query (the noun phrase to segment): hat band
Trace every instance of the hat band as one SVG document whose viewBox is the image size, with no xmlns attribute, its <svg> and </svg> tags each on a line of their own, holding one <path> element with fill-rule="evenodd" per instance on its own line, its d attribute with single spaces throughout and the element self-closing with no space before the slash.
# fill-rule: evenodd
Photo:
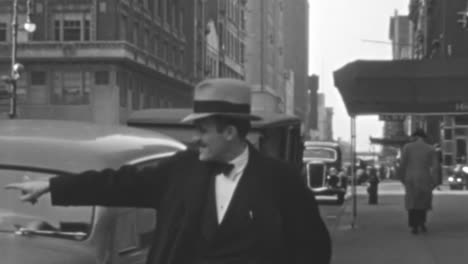
<svg viewBox="0 0 468 264">
<path fill-rule="evenodd" d="M 239 104 L 231 103 L 223 101 L 194 101 L 194 104 L 193 109 L 194 113 L 236 113 L 249 114 L 250 112 L 250 105 L 248 104 Z"/>
</svg>

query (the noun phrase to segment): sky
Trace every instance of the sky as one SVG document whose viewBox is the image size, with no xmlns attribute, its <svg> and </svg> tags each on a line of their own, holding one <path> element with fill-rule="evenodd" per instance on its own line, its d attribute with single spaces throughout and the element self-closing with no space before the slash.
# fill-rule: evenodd
<svg viewBox="0 0 468 264">
<path fill-rule="evenodd" d="M 375 60 L 391 59 L 391 44 L 376 43 L 375 41 L 389 42 L 389 25 L 390 17 L 394 15 L 396 9 L 399 15 L 408 15 L 409 0 L 309 0 L 309 74 L 316 74 L 320 76 L 319 92 L 324 93 L 326 98 L 326 105 L 334 108 L 333 126 L 335 139 L 339 138 L 350 141 L 350 126 L 351 122 L 344 105 L 340 94 L 334 85 L 332 75 L 334 71 L 351 62 L 358 59 Z M 357 151 L 371 151 L 369 137 L 382 137 L 383 122 L 379 121 L 377 116 L 359 116 L 356 121 Z"/>
</svg>

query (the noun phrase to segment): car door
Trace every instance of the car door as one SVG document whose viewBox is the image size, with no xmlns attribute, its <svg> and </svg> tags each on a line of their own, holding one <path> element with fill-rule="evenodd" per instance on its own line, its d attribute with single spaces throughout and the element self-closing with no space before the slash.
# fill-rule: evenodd
<svg viewBox="0 0 468 264">
<path fill-rule="evenodd" d="M 113 264 L 142 264 L 146 263 L 148 253 L 153 241 L 153 238 L 156 226 L 157 216 L 156 210 L 149 208 L 120 208 L 116 219 L 114 241 L 114 247 L 115 251 Z M 137 164 L 139 168 L 143 168 L 147 166 L 156 166 L 166 158 L 158 158 L 145 161 Z"/>
</svg>

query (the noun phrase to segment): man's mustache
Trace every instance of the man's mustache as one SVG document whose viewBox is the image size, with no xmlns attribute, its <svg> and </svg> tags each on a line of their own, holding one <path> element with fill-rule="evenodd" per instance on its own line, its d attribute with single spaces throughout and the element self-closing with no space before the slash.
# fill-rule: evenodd
<svg viewBox="0 0 468 264">
<path fill-rule="evenodd" d="M 196 149 L 202 147 L 206 147 L 206 144 L 205 144 L 199 140 L 193 140 L 195 141 L 191 141 L 187 143 L 187 147 L 193 149 L 191 148 Z"/>
</svg>

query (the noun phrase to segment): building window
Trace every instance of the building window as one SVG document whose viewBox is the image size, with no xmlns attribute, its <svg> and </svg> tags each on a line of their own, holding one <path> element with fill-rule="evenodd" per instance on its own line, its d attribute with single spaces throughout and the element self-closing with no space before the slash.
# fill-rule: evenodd
<svg viewBox="0 0 468 264">
<path fill-rule="evenodd" d="M 67 20 L 63 21 L 63 40 L 66 41 L 80 41 L 81 39 L 81 21 L 73 20 Z"/>
<path fill-rule="evenodd" d="M 145 29 L 143 37 L 143 49 L 145 50 L 149 50 L 149 30 L 147 29 Z"/>
<path fill-rule="evenodd" d="M 121 18 L 120 33 L 120 40 L 127 41 L 128 39 L 128 33 L 127 29 L 128 25 L 127 16 L 123 15 Z"/>
<path fill-rule="evenodd" d="M 453 159 L 451 154 L 447 154 L 445 155 L 444 156 L 444 165 L 448 166 L 453 165 Z"/>
<path fill-rule="evenodd" d="M 138 23 L 134 23 L 133 36 L 132 42 L 137 46 L 141 45 L 140 44 L 139 37 L 139 27 Z"/>
<path fill-rule="evenodd" d="M 158 15 L 160 19 L 164 19 L 164 4 L 165 0 L 157 0 L 157 3 Z"/>
<path fill-rule="evenodd" d="M 81 105 L 89 103 L 89 99 L 91 79 L 91 74 L 88 72 L 55 72 L 53 75 L 53 81 L 52 102 L 53 104 L 62 105 Z"/>
<path fill-rule="evenodd" d="M 171 1 L 165 0 L 165 5 L 166 9 L 165 16 L 165 23 L 169 24 L 170 23 L 172 19 L 171 12 Z"/>
<path fill-rule="evenodd" d="M 172 28 L 176 30 L 177 28 L 177 22 L 176 24 L 177 18 L 176 14 L 177 6 L 177 1 L 176 1 L 172 3 L 171 4 L 171 19 L 170 21 Z"/>
<path fill-rule="evenodd" d="M 140 108 L 141 86 L 141 82 L 137 80 L 134 79 L 133 85 L 134 84 L 132 91 L 132 110 L 139 110 Z"/>
<path fill-rule="evenodd" d="M 54 16 L 54 39 L 57 41 L 88 41 L 91 39 L 90 20 L 90 14 L 66 14 L 58 14 Z"/>
<path fill-rule="evenodd" d="M 178 19 L 179 17 L 178 24 L 179 24 L 178 26 L 180 35 L 185 35 L 183 34 L 184 28 L 184 9 L 180 9 L 179 12 L 179 14 Z"/>
<path fill-rule="evenodd" d="M 451 129 L 444 129 L 444 140 L 452 140 L 453 138 L 453 130 Z"/>
<path fill-rule="evenodd" d="M 117 76 L 117 81 L 119 88 L 119 97 L 120 107 L 126 108 L 127 106 L 127 92 L 128 74 L 124 71 L 120 71 Z"/>
<path fill-rule="evenodd" d="M 31 85 L 46 85 L 46 73 L 42 71 L 32 71 L 31 74 Z"/>
<path fill-rule="evenodd" d="M 5 23 L 0 23 L 0 41 L 3 42 L 7 41 L 7 24 Z"/>
<path fill-rule="evenodd" d="M 96 86 L 97 85 L 105 85 L 109 84 L 109 72 L 107 71 L 96 71 L 94 77 Z"/>
<path fill-rule="evenodd" d="M 172 65 L 176 68 L 178 68 L 179 54 L 179 53 L 176 47 L 173 47 L 173 56 Z"/>
<path fill-rule="evenodd" d="M 178 66 L 181 70 L 183 70 L 184 62 L 184 50 L 181 50 L 180 53 L 179 57 Z"/>
<path fill-rule="evenodd" d="M 158 57 L 162 59 L 164 59 L 164 55 L 166 54 L 165 51 L 165 42 L 162 41 L 164 40 L 158 39 L 157 44 L 158 42 L 157 49 Z"/>
<path fill-rule="evenodd" d="M 164 46 L 163 51 L 164 49 L 163 57 L 165 54 L 165 56 L 164 60 L 168 63 L 170 62 L 171 52 L 170 48 L 169 50 L 169 46 L 168 42 L 164 42 Z"/>
</svg>

